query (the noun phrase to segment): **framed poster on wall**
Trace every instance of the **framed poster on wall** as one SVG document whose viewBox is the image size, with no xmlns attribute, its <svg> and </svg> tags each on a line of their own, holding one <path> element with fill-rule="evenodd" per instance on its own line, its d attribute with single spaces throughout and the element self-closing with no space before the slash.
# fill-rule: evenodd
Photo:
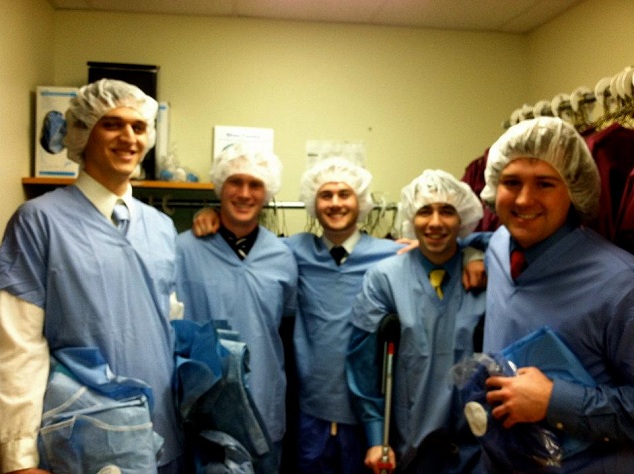
<svg viewBox="0 0 634 474">
<path fill-rule="evenodd" d="M 35 143 L 34 148 L 34 163 L 33 176 L 38 177 L 61 177 L 65 178 L 76 177 L 78 173 L 78 164 L 68 159 L 66 150 L 63 142 L 66 131 L 65 113 L 69 106 L 70 100 L 77 95 L 78 89 L 73 87 L 37 86 L 36 91 Z"/>
</svg>

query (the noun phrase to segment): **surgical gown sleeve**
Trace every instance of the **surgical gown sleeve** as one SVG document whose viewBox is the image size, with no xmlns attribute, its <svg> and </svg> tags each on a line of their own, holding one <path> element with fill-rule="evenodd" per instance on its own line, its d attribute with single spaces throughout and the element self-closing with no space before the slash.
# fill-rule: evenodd
<svg viewBox="0 0 634 474">
<path fill-rule="evenodd" d="M 474 232 L 463 238 L 458 240 L 460 248 L 464 249 L 468 247 L 471 247 L 478 250 L 485 251 L 487 250 L 490 240 L 493 234 L 492 232 Z"/>
<path fill-rule="evenodd" d="M 364 427 L 369 447 L 381 445 L 383 441 L 384 409 L 384 396 L 381 391 L 382 378 L 382 353 L 379 354 L 377 330 L 379 323 L 384 316 L 395 310 L 388 292 L 382 290 L 387 286 L 378 284 L 383 275 L 370 270 L 365 275 L 362 293 L 358 295 L 352 309 L 352 318 L 353 330 L 349 344 L 346 366 L 346 375 L 349 388 L 351 392 L 353 408 Z"/>
<path fill-rule="evenodd" d="M 37 466 L 39 462 L 37 447 L 37 439 L 41 418 L 44 393 L 46 388 L 49 366 L 49 352 L 47 342 L 43 335 L 44 313 L 42 309 L 3 290 L 0 290 L 0 472 L 8 472 Z"/>
<path fill-rule="evenodd" d="M 615 291 L 625 294 L 619 298 L 614 295 L 610 304 L 613 314 L 618 316 L 611 318 L 604 335 L 607 358 L 610 362 L 614 379 L 608 383 L 600 383 L 595 387 L 588 387 L 570 382 L 555 379 L 547 414 L 549 423 L 566 431 L 596 440 L 606 441 L 610 440 L 626 443 L 634 443 L 634 352 L 631 345 L 634 340 L 634 289 L 622 290 L 628 283 L 625 278 L 614 278 Z"/>
<path fill-rule="evenodd" d="M 381 445 L 383 441 L 384 411 L 384 398 L 381 392 L 381 381 L 379 377 L 380 367 L 377 358 L 377 334 L 367 332 L 355 327 L 352 332 L 350 342 L 346 365 L 346 373 L 347 381 L 351 395 L 353 408 L 364 428 L 369 446 Z"/>
</svg>

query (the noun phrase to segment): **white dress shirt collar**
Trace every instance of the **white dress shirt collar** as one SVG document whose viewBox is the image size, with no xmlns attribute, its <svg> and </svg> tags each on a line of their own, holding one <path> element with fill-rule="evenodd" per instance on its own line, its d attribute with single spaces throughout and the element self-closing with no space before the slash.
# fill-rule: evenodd
<svg viewBox="0 0 634 474">
<path fill-rule="evenodd" d="M 112 214 L 116 202 L 120 199 L 126 204 L 131 216 L 133 212 L 132 199 L 132 187 L 129 183 L 127 189 L 123 196 L 118 196 L 110 191 L 97 181 L 85 172 L 81 170 L 75 184 L 91 203 L 110 221 Z"/>
<path fill-rule="evenodd" d="M 360 231 L 357 228 L 354 233 L 347 238 L 341 245 L 346 251 L 349 256 L 360 239 L 361 235 Z M 324 243 L 329 251 L 336 245 L 331 242 L 328 238 L 322 235 L 322 239 Z"/>
</svg>

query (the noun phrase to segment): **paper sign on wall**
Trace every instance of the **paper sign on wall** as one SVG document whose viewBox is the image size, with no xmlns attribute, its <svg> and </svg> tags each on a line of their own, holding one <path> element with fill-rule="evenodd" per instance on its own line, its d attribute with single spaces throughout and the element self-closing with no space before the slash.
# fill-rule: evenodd
<svg viewBox="0 0 634 474">
<path fill-rule="evenodd" d="M 332 156 L 337 156 L 345 158 L 357 165 L 365 167 L 366 161 L 366 149 L 363 141 L 359 141 L 345 140 L 341 141 L 333 140 L 307 140 L 306 144 L 307 166 L 309 168 L 316 162 Z"/>
<path fill-rule="evenodd" d="M 213 133 L 213 154 L 212 159 L 219 154 L 227 146 L 233 144 L 242 144 L 246 146 L 267 152 L 274 152 L 274 130 L 269 128 L 246 127 L 224 126 L 214 126 Z"/>
</svg>

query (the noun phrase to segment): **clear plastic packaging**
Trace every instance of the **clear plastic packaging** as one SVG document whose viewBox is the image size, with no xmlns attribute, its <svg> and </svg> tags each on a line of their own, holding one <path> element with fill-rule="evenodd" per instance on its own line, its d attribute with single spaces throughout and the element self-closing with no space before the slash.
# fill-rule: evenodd
<svg viewBox="0 0 634 474">
<path fill-rule="evenodd" d="M 479 440 L 483 449 L 485 463 L 493 472 L 524 473 L 560 473 L 563 453 L 558 436 L 542 423 L 519 423 L 510 428 L 503 427 L 503 420 L 496 420 L 491 414 L 492 407 L 486 401 L 486 379 L 493 375 L 512 376 L 516 375 L 516 366 L 501 355 L 492 355 L 477 353 L 454 366 L 452 370 L 454 381 L 459 390 L 462 403 L 465 407 L 465 415 L 473 433 Z"/>
<path fill-rule="evenodd" d="M 164 181 L 181 182 L 199 182 L 199 177 L 193 172 L 185 167 L 180 166 L 178 158 L 176 157 L 176 153 L 172 151 L 167 155 L 158 157 L 158 164 L 156 174 L 156 179 Z"/>
</svg>

